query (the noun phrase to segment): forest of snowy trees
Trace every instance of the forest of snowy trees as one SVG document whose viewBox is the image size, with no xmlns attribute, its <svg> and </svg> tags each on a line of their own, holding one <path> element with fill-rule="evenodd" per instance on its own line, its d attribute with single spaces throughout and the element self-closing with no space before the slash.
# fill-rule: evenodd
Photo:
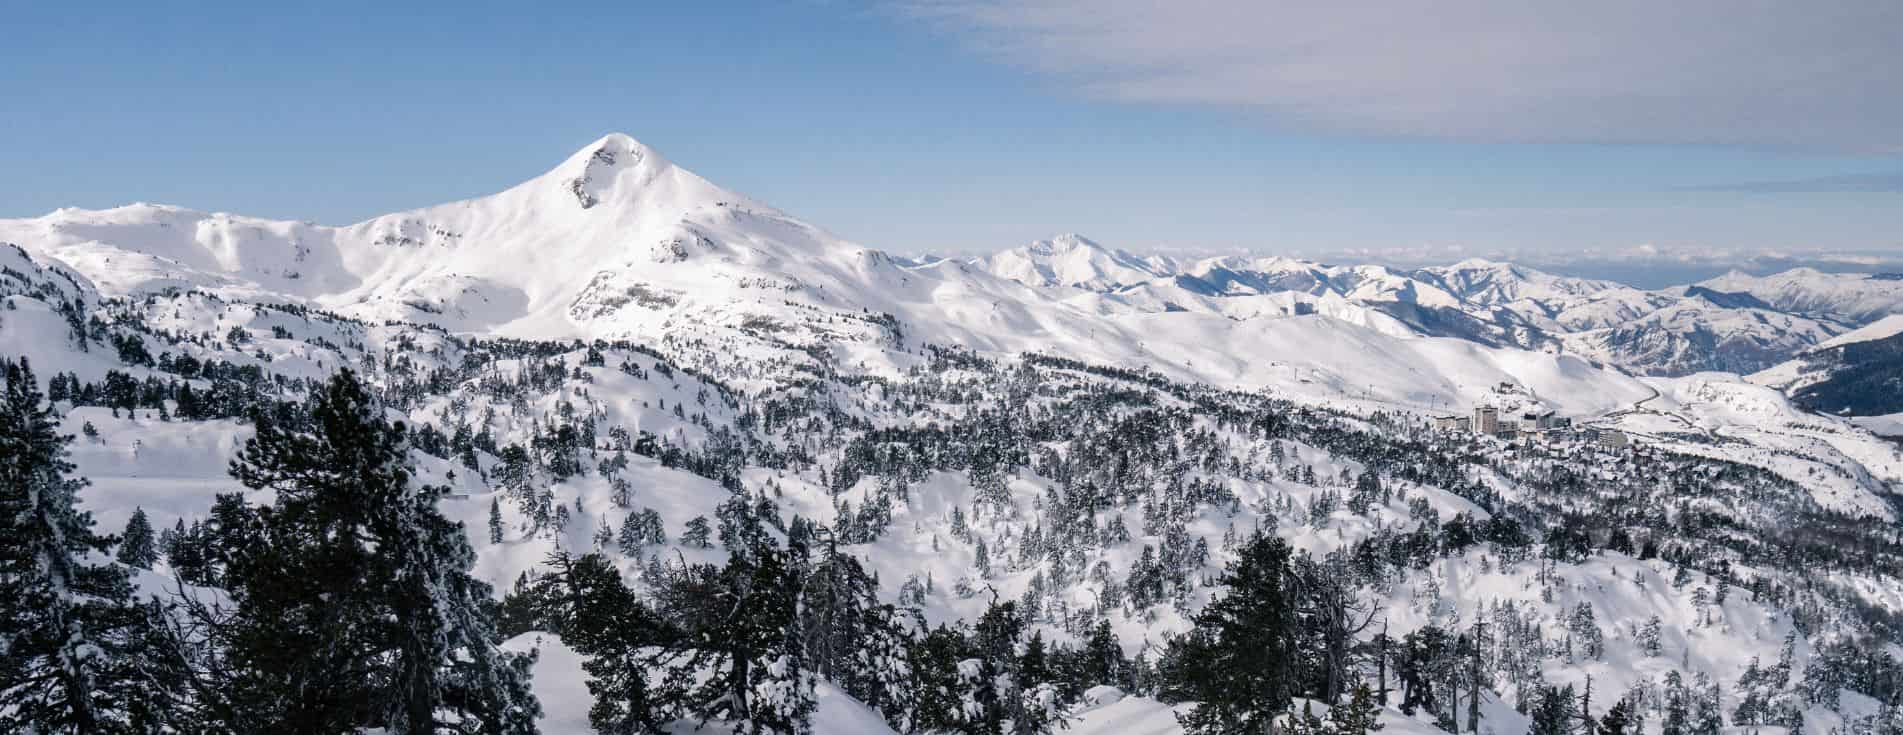
<svg viewBox="0 0 1903 735">
<path fill-rule="evenodd" d="M 652 599 L 642 599 L 599 553 L 554 555 L 545 574 L 523 579 L 496 605 L 487 585 L 468 576 L 471 553 L 462 529 L 434 510 L 441 489 L 411 484 L 406 426 L 387 421 L 353 373 L 342 371 L 303 406 L 300 432 L 262 414 L 230 472 L 249 488 L 276 492 L 270 506 L 222 495 L 208 524 L 160 542 L 182 579 L 172 593 L 141 601 L 128 582 L 128 567 L 150 567 L 156 559 L 151 529 L 141 513 L 117 539 L 99 535 L 79 505 L 85 482 L 72 476 L 52 415 L 27 362 L 6 362 L 0 434 L 9 457 L 4 498 L 8 512 L 6 648 L 0 675 L 0 720 L 21 732 L 341 732 L 380 727 L 395 733 L 530 733 L 540 709 L 528 688 L 526 661 L 498 649 L 498 627 L 553 632 L 587 656 L 592 724 L 602 733 L 653 733 L 677 718 L 742 723 L 749 732 L 805 732 L 815 676 L 832 681 L 907 732 L 1049 733 L 1086 688 L 1101 684 L 1136 686 L 1137 675 L 1107 626 L 1098 626 L 1080 647 L 1049 646 L 1012 601 L 995 602 L 975 624 L 926 628 L 915 614 L 879 601 L 878 582 L 839 547 L 835 531 L 797 519 L 786 525 L 770 500 L 737 494 L 721 507 L 717 537 L 730 554 L 726 564 L 661 568 Z M 1284 543 L 1258 534 L 1225 582 L 1232 591 L 1165 655 L 1155 687 L 1202 703 L 1187 724 L 1196 732 L 1233 732 L 1284 711 L 1294 695 L 1333 699 L 1346 673 L 1332 651 L 1355 631 L 1324 625 L 1304 631 L 1293 605 L 1327 605 L 1332 590 L 1301 594 L 1275 585 L 1296 574 Z M 1364 712 L 1356 723 L 1335 723 L 1327 733 L 1364 733 L 1372 722 Z M 1354 706 L 1372 711 L 1364 684 Z M 118 541 L 117 562 L 97 558 Z M 1205 645 L 1238 658 L 1206 657 Z"/>
<path fill-rule="evenodd" d="M 1903 730 L 1903 669 L 1894 656 L 1898 616 L 1865 590 L 1903 571 L 1903 542 L 1893 521 L 1820 506 L 1798 483 L 1761 467 L 1637 446 L 1520 442 L 1433 432 L 1414 414 L 1341 410 L 1032 353 L 1005 358 L 927 345 L 894 377 L 842 371 L 823 350 L 786 349 L 783 362 L 733 359 L 734 344 L 484 340 L 406 324 L 371 325 L 296 307 L 231 306 L 197 293 L 86 305 L 40 283 L 76 349 L 114 361 L 109 369 L 33 375 L 27 359 L 8 359 L 0 440 L 0 731 L 43 733 L 528 733 L 548 714 L 534 693 L 535 657 L 503 643 L 545 636 L 580 655 L 597 732 L 645 733 L 705 722 L 754 733 L 810 732 L 821 684 L 846 694 L 902 733 L 1059 732 L 1096 686 L 1172 703 L 1189 733 L 1258 733 L 1272 720 L 1301 735 L 1359 735 L 1398 715 L 1450 732 L 1553 735 L 1714 735 L 1726 727 L 1809 728 L 1820 713 L 1847 735 Z M 96 528 L 69 447 L 97 445 L 131 427 L 233 426 L 228 477 L 242 487 L 162 522 L 135 508 L 122 528 Z M 177 330 L 152 322 L 186 310 L 238 311 L 268 327 Z M 545 548 L 528 570 L 484 578 L 478 562 L 485 549 Z M 957 563 L 915 571 L 878 558 L 910 547 Z M 706 507 L 669 505 L 655 478 L 693 487 Z M 1711 649 L 1748 646 L 1764 655 L 1733 672 Z M 322 373 L 274 369 L 266 348 L 299 354 Z M 1507 580 L 1484 594 L 1454 586 L 1480 578 Z M 62 436 L 60 413 L 76 414 L 74 437 Z"/>
</svg>

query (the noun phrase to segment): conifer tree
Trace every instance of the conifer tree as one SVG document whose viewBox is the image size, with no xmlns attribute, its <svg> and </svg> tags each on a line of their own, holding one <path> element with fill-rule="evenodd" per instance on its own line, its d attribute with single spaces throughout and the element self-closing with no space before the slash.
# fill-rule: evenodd
<svg viewBox="0 0 1903 735">
<path fill-rule="evenodd" d="M 1272 720 L 1287 709 L 1299 686 L 1296 604 L 1291 586 L 1290 549 L 1284 540 L 1258 531 L 1249 539 L 1222 578 L 1228 594 L 1206 605 L 1196 618 L 1193 630 L 1172 642 L 1168 656 L 1171 661 L 1170 688 L 1177 699 L 1198 702 L 1190 712 L 1177 715 L 1187 732 L 1198 734 L 1266 732 Z"/>
<path fill-rule="evenodd" d="M 1100 620 L 1092 630 L 1084 645 L 1082 653 L 1082 674 L 1086 685 L 1107 685 L 1127 688 L 1129 683 L 1127 674 L 1128 664 L 1122 653 L 1122 648 L 1108 620 Z"/>
<path fill-rule="evenodd" d="M 683 627 L 673 655 L 665 663 L 670 681 L 683 682 L 679 698 L 683 713 L 704 722 L 718 720 L 734 724 L 749 734 L 804 732 L 815 706 L 813 678 L 804 659 L 796 620 L 801 582 L 790 563 L 789 552 L 776 546 L 756 525 L 759 514 L 745 510 L 743 495 L 733 496 L 742 502 L 732 509 L 724 506 L 723 537 L 734 551 L 725 566 L 695 565 L 680 571 L 661 591 L 663 614 Z"/>
<path fill-rule="evenodd" d="M 1627 700 L 1621 699 L 1615 703 L 1597 723 L 1596 735 L 1626 735 L 1632 731 L 1630 709 Z"/>
<path fill-rule="evenodd" d="M 680 538 L 682 545 L 692 548 L 706 549 L 711 547 L 712 532 L 708 519 L 704 516 L 697 516 L 687 522 Z"/>
<path fill-rule="evenodd" d="M 1366 735 L 1383 729 L 1384 725 L 1378 722 L 1380 707 L 1375 701 L 1375 696 L 1371 687 L 1364 683 L 1356 686 L 1348 695 L 1348 700 L 1331 708 L 1327 718 L 1329 735 Z"/>
<path fill-rule="evenodd" d="M 490 542 L 494 544 L 501 544 L 504 539 L 504 528 L 503 519 L 499 505 L 499 499 L 492 499 L 488 517 L 488 526 Z"/>
<path fill-rule="evenodd" d="M 623 520 L 616 538 L 617 544 L 622 554 L 639 557 L 642 547 L 646 542 L 646 536 L 639 513 L 629 513 Z"/>
<path fill-rule="evenodd" d="M 1693 735 L 1718 735 L 1724 727 L 1720 701 L 1720 691 L 1718 686 L 1705 672 L 1699 672 L 1690 694 L 1694 699 L 1691 709 L 1691 728 Z M 1801 706 L 1793 705 L 1793 709 L 1801 712 Z"/>
<path fill-rule="evenodd" d="M 1655 615 L 1648 619 L 1639 632 L 1638 641 L 1640 648 L 1647 657 L 1656 657 L 1662 653 L 1662 625 L 1659 617 Z"/>
<path fill-rule="evenodd" d="M 1690 729 L 1689 695 L 1683 683 L 1683 679 L 1677 670 L 1671 670 L 1666 673 L 1663 711 L 1661 722 L 1661 735 L 1689 735 Z"/>
<path fill-rule="evenodd" d="M 582 669 L 590 676 L 586 684 L 595 701 L 589 712 L 590 725 L 605 735 L 637 735 L 660 732 L 672 712 L 666 693 L 650 681 L 650 672 L 656 668 L 659 648 L 671 642 L 676 633 L 624 585 L 617 570 L 598 552 L 577 559 L 558 551 L 548 559 L 552 573 L 544 582 L 547 606 L 557 612 L 563 642 L 587 657 Z"/>
<path fill-rule="evenodd" d="M 966 657 L 955 664 L 955 688 L 958 701 L 950 713 L 950 730 L 987 735 L 1044 735 L 1060 724 L 1055 698 L 1056 687 L 1048 679 L 1048 665 L 1041 637 L 1034 635 L 1022 654 L 1016 652 L 1027 623 L 1014 602 L 994 600 L 975 625 L 969 644 L 961 648 Z"/>
<path fill-rule="evenodd" d="M 462 526 L 443 517 L 436 507 L 443 488 L 412 486 L 406 426 L 386 420 L 361 383 L 347 369 L 333 377 L 312 399 L 309 434 L 286 430 L 264 413 L 256 414 L 256 431 L 231 464 L 231 474 L 249 488 L 275 490 L 276 504 L 258 509 L 259 539 L 232 559 L 224 577 L 235 609 L 222 618 L 195 604 L 194 616 L 211 640 L 217 659 L 205 668 L 224 700 L 225 727 L 294 731 L 345 731 L 380 726 L 397 735 L 422 735 L 446 727 L 506 735 L 533 732 L 541 709 L 528 689 L 529 659 L 501 651 L 490 610 L 490 587 L 469 574 L 475 559 Z"/>
<path fill-rule="evenodd" d="M 78 494 L 88 483 L 71 475 L 76 467 L 67 459 L 70 436 L 58 434 L 55 410 L 45 402 L 28 363 L 0 360 L 0 458 L 0 562 L 0 731 L 52 734 L 139 733 L 186 729 L 182 716 L 183 674 L 157 621 L 165 613 L 156 605 L 139 605 L 125 568 L 88 559 L 108 552 L 112 541 L 95 533 L 91 514 L 80 509 Z"/>
<path fill-rule="evenodd" d="M 916 702 L 911 732 L 938 732 L 956 729 L 959 718 L 960 686 L 959 663 L 969 657 L 968 640 L 961 630 L 942 624 L 921 634 L 908 652 L 908 661 L 912 674 L 912 687 Z"/>
<path fill-rule="evenodd" d="M 1540 689 L 1530 715 L 1532 720 L 1528 735 L 1572 735 L 1577 722 L 1576 705 L 1577 697 L 1572 687 L 1568 685 L 1564 687 L 1547 686 Z"/>
<path fill-rule="evenodd" d="M 830 536 L 807 576 L 800 607 L 800 626 L 806 658 L 815 674 L 833 682 L 856 699 L 876 709 L 894 724 L 911 722 L 915 708 L 907 650 L 912 643 L 905 621 L 894 607 L 879 603 L 877 579 L 864 570 L 858 559 L 840 552 Z"/>
<path fill-rule="evenodd" d="M 149 570 L 158 558 L 158 552 L 152 527 L 147 516 L 141 507 L 137 507 L 128 521 L 126 528 L 122 534 L 116 557 L 120 562 L 130 566 Z"/>
</svg>

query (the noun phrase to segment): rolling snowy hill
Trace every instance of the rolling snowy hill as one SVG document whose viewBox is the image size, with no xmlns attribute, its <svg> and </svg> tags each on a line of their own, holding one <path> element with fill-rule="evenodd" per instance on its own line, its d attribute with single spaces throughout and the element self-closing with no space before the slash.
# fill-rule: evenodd
<svg viewBox="0 0 1903 735">
<path fill-rule="evenodd" d="M 1870 322 L 1890 314 L 1903 313 L 1903 274 L 1828 273 L 1809 268 L 1796 268 L 1767 276 L 1754 276 L 1736 271 L 1698 284 L 1717 291 L 1746 293 L 1779 309 L 1794 313 L 1821 315 L 1859 324 Z"/>
</svg>

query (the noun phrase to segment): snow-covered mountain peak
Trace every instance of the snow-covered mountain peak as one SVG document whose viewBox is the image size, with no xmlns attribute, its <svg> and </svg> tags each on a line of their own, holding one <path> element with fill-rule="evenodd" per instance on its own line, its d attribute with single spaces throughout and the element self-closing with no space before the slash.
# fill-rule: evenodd
<svg viewBox="0 0 1903 735">
<path fill-rule="evenodd" d="M 1062 286 L 1099 290 L 1121 287 L 1175 274 L 1177 267 L 1174 261 L 1161 257 L 1141 257 L 1119 249 L 1108 248 L 1080 235 L 1066 233 L 1047 240 L 1038 240 L 1019 248 L 1000 252 L 975 262 L 985 270 L 999 277 L 1037 287 Z"/>
<path fill-rule="evenodd" d="M 1516 276 L 1525 277 L 1527 270 L 1519 266 L 1508 262 L 1496 261 L 1482 257 L 1472 257 L 1456 262 L 1446 268 L 1450 270 L 1473 271 L 1488 271 L 1508 273 Z"/>
<path fill-rule="evenodd" d="M 1055 255 L 1074 252 L 1082 250 L 1109 252 L 1104 246 L 1082 235 L 1074 233 L 1062 233 L 1050 239 L 1035 241 L 1024 247 L 1026 251 L 1041 255 Z"/>
<path fill-rule="evenodd" d="M 1903 280 L 1864 273 L 1827 273 L 1808 267 L 1801 267 L 1763 276 L 1755 276 L 1735 270 L 1724 275 L 1696 284 L 1718 291 L 1750 294 L 1778 309 L 1798 313 L 1823 315 L 1857 324 L 1870 322 L 1889 314 L 1903 312 Z"/>
<path fill-rule="evenodd" d="M 1471 257 L 1450 266 L 1425 268 L 1421 271 L 1451 293 L 1473 304 L 1488 305 L 1514 302 L 1524 299 L 1545 300 L 1563 297 L 1581 297 L 1628 287 L 1612 282 L 1560 276 L 1515 264 Z"/>
<path fill-rule="evenodd" d="M 572 202 L 586 211 L 603 205 L 660 207 L 682 211 L 746 202 L 745 197 L 717 186 L 694 174 L 676 166 L 658 151 L 623 133 L 611 133 L 577 150 L 552 170 L 524 185 Z"/>
</svg>

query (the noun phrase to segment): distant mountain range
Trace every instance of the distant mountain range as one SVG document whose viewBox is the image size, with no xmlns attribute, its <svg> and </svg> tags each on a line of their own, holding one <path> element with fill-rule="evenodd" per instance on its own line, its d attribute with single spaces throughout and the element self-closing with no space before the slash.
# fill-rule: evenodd
<svg viewBox="0 0 1903 735">
<path fill-rule="evenodd" d="M 1232 256 L 1190 260 L 1140 255 L 1107 247 L 1079 235 L 1066 235 L 966 261 L 995 275 L 1058 294 L 1060 298 L 1106 314 L 1121 310 L 1206 312 L 1240 319 L 1317 313 L 1397 334 L 1456 337 L 1495 346 L 1578 354 L 1640 374 L 1673 376 L 1705 371 L 1749 373 L 1773 366 L 1837 335 L 1903 308 L 1903 281 L 1888 275 L 1834 274 L 1802 268 L 1763 278 L 1734 273 L 1700 283 L 1648 291 L 1609 281 L 1558 276 L 1515 264 L 1473 259 L 1446 266 L 1400 269 L 1377 265 L 1333 265 L 1280 257 L 1252 258 Z"/>
<path fill-rule="evenodd" d="M 1446 337 L 1494 348 L 1574 355 L 1637 375 L 1676 376 L 1712 370 L 1744 374 L 1765 370 L 1903 307 L 1903 281 L 1894 276 L 1826 273 L 1803 268 L 1761 278 L 1736 273 L 1685 286 L 1646 291 L 1611 281 L 1558 276 L 1516 264 L 1479 260 L 1416 269 L 1330 264 L 1280 257 L 1183 258 L 1127 252 L 1068 234 L 981 257 L 914 262 L 853 244 L 688 172 L 628 136 L 615 133 L 584 147 L 547 173 L 494 195 L 334 227 L 142 204 L 106 210 L 63 209 L 40 218 L 0 221 L 0 242 L 13 242 L 71 265 L 110 296 L 195 288 L 235 298 L 289 302 L 367 319 L 414 321 L 477 334 L 693 339 L 715 330 L 772 333 L 775 348 L 801 350 L 843 334 L 871 340 L 914 340 L 1007 350 L 1079 347 L 1078 353 L 1131 365 L 1186 364 L 1185 376 L 1229 384 L 1240 378 L 1238 366 L 1218 367 L 1233 350 L 1195 357 L 1208 344 L 1172 344 L 1141 323 L 1169 313 L 1222 318 L 1233 326 L 1174 316 L 1247 342 L 1251 331 L 1283 329 L 1274 320 L 1313 315 L 1391 338 Z"/>
</svg>

